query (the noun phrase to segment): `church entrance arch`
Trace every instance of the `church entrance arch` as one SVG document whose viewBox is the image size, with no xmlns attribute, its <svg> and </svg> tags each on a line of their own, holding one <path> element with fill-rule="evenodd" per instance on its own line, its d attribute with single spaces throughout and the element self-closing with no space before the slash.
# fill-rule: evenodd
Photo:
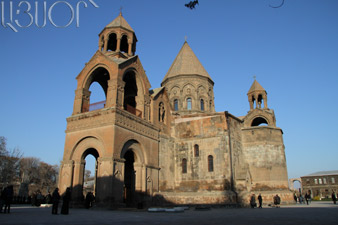
<svg viewBox="0 0 338 225">
<path fill-rule="evenodd" d="M 97 173 L 97 160 L 99 156 L 99 154 L 97 150 L 93 148 L 89 148 L 84 152 L 82 156 L 82 160 L 84 163 L 83 183 L 82 187 L 84 187 L 82 191 L 85 198 L 90 191 L 94 196 L 96 196 L 96 192 L 97 188 L 96 189 Z"/>
<path fill-rule="evenodd" d="M 135 206 L 140 200 L 140 194 L 144 188 L 145 183 L 144 181 L 145 177 L 143 152 L 140 144 L 135 140 L 130 140 L 125 143 L 121 152 L 121 156 L 124 160 L 124 178 L 123 201 L 128 207 Z"/>
</svg>

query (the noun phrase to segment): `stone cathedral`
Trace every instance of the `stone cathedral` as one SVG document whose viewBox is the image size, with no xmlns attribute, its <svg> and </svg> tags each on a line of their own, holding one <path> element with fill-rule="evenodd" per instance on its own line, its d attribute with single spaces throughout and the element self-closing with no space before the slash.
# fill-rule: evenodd
<svg viewBox="0 0 338 225">
<path fill-rule="evenodd" d="M 97 51 L 76 78 L 77 84 L 72 115 L 67 118 L 67 126 L 63 159 L 60 170 L 59 185 L 62 194 L 68 186 L 72 188 L 72 202 L 82 203 L 84 194 L 83 189 L 86 158 L 89 154 L 96 158 L 95 189 L 96 203 L 101 206 L 118 207 L 143 205 L 214 204 L 248 204 L 250 194 L 262 194 L 264 202 L 271 202 L 274 195 L 279 193 L 283 202 L 292 201 L 292 194 L 289 190 L 282 130 L 276 126 L 276 118 L 273 110 L 268 107 L 267 92 L 255 79 L 247 94 L 249 110 L 245 116 L 235 116 L 227 111 L 215 112 L 213 87 L 214 82 L 188 44 L 184 43 L 163 79 L 160 88 L 152 89 L 139 57 L 135 54 L 137 40 L 135 32 L 121 14 L 106 26 L 99 35 Z M 102 87 L 106 98 L 104 102 L 95 103 L 91 102 L 90 86 L 96 82 Z"/>
</svg>

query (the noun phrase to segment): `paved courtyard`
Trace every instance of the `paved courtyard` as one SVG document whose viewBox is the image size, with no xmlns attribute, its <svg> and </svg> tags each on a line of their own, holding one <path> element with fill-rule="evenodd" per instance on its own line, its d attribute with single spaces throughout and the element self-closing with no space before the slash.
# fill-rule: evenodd
<svg viewBox="0 0 338 225">
<path fill-rule="evenodd" d="M 193 208 L 180 213 L 165 212 L 157 213 L 150 213 L 146 211 L 132 210 L 77 209 L 70 209 L 70 215 L 51 215 L 51 208 L 40 208 L 28 206 L 13 206 L 11 214 L 0 214 L 0 225 L 17 225 L 21 224 L 44 225 L 52 224 L 73 225 L 84 225 L 95 224 L 99 225 L 112 224 L 122 224 L 126 225 L 133 224 L 225 224 L 229 225 L 236 224 L 257 224 L 261 225 L 270 224 L 279 224 L 283 225 L 294 224 L 301 224 L 305 225 L 314 224 L 338 224 L 338 205 L 335 205 L 331 202 L 312 202 L 311 205 L 297 205 L 281 206 L 281 208 L 271 208 L 267 207 L 262 209 L 238 208 L 233 209 L 221 208 L 215 208 L 205 211 L 198 211 Z"/>
</svg>

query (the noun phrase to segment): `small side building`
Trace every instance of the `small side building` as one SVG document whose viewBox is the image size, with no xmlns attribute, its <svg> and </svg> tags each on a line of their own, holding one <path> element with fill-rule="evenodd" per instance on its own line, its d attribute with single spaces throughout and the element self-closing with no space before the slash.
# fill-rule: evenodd
<svg viewBox="0 0 338 225">
<path fill-rule="evenodd" d="M 310 174 L 306 176 L 301 177 L 303 194 L 309 191 L 310 191 L 313 197 L 319 196 L 321 198 L 330 198 L 333 191 L 337 194 L 338 188 L 338 170 L 334 170 L 336 171 L 322 171 Z"/>
</svg>

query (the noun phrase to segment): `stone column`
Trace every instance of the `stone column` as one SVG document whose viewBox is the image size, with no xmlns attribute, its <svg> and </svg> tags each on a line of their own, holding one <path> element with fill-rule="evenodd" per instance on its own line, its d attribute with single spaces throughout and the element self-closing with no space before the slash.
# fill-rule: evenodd
<svg viewBox="0 0 338 225">
<path fill-rule="evenodd" d="M 74 202 L 79 202 L 83 201 L 83 190 L 84 174 L 85 164 L 85 160 L 80 160 L 82 161 L 76 162 L 74 164 L 73 183 L 72 188 L 72 200 L 76 201 Z"/>
<path fill-rule="evenodd" d="M 90 91 L 83 89 L 77 89 L 75 92 L 75 97 L 73 109 L 73 115 L 78 114 L 82 112 L 83 112 L 84 107 L 89 109 L 89 103 Z"/>
<path fill-rule="evenodd" d="M 267 103 L 267 95 L 263 95 L 264 104 L 264 108 L 268 108 Z"/>
<path fill-rule="evenodd" d="M 113 174 L 114 174 L 113 179 L 113 185 L 112 189 L 113 193 L 113 197 L 116 203 L 123 203 L 124 185 L 124 176 L 125 160 L 123 159 L 114 159 L 114 163 Z"/>
<path fill-rule="evenodd" d="M 107 97 L 106 106 L 107 108 L 112 107 L 116 107 L 117 97 L 117 79 L 113 79 L 115 80 L 109 80 L 108 82 L 108 86 Z"/>
<path fill-rule="evenodd" d="M 117 98 L 116 107 L 122 109 L 123 109 L 124 97 L 124 92 L 125 82 L 121 80 L 118 79 L 117 82 L 117 95 L 116 100 Z"/>
<path fill-rule="evenodd" d="M 128 55 L 131 56 L 132 56 L 132 43 L 133 43 L 132 39 L 128 38 Z"/>
<path fill-rule="evenodd" d="M 97 183 L 96 187 L 97 187 L 96 193 L 97 201 L 100 203 L 109 203 L 114 200 L 113 199 L 113 195 L 112 190 L 113 190 L 112 186 L 113 182 L 113 158 L 109 157 L 99 157 L 97 160 L 98 165 L 97 178 Z"/>
<path fill-rule="evenodd" d="M 108 43 L 109 37 L 107 36 L 105 36 L 104 41 L 104 48 L 103 52 L 107 52 L 108 48 Z"/>
<path fill-rule="evenodd" d="M 122 39 L 121 34 L 117 34 L 116 36 L 117 40 L 116 52 L 120 52 L 121 44 L 121 37 Z"/>
<path fill-rule="evenodd" d="M 252 97 L 254 96 L 250 95 L 249 94 L 249 99 L 248 99 L 250 106 L 250 110 L 253 110 L 254 107 Z"/>
<path fill-rule="evenodd" d="M 65 192 L 67 187 L 71 187 L 72 185 L 73 170 L 74 162 L 73 160 L 65 160 L 61 162 L 61 167 L 59 179 L 59 188 L 60 194 L 64 193 Z"/>
<path fill-rule="evenodd" d="M 134 163 L 135 175 L 135 191 L 137 192 L 141 192 L 143 188 L 143 177 L 144 177 L 142 172 L 143 172 L 142 164 L 136 163 Z"/>
</svg>

